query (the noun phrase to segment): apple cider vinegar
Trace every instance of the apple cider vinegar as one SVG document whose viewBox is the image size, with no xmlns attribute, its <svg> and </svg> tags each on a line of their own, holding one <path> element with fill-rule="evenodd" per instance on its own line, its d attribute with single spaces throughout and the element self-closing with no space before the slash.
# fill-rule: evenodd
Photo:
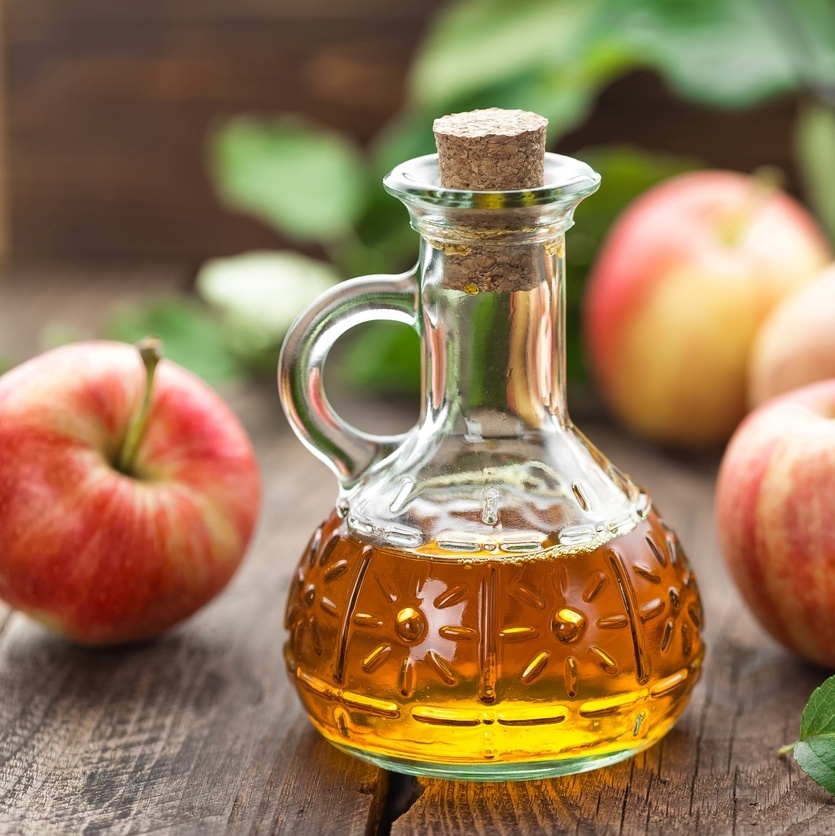
<svg viewBox="0 0 835 836">
<path fill-rule="evenodd" d="M 371 276 L 340 284 L 305 311 L 284 340 L 280 377 L 282 403 L 296 433 L 334 471 L 340 486 L 335 509 L 313 535 L 299 563 L 287 602 L 285 664 L 313 725 L 335 746 L 386 768 L 422 775 L 479 780 L 525 779 L 586 771 L 625 759 L 661 738 L 683 710 L 702 667 L 701 610 L 695 579 L 675 534 L 658 516 L 648 495 L 619 470 L 572 424 L 565 401 L 564 278 L 565 235 L 578 202 L 596 190 L 600 177 L 580 161 L 545 153 L 545 119 L 522 111 L 488 110 L 442 118 L 434 124 L 440 153 L 403 163 L 384 179 L 385 188 L 404 203 L 421 240 L 418 266 L 401 276 Z M 326 354 L 340 334 L 372 317 L 410 323 L 421 337 L 423 390 L 418 423 L 402 436 L 373 436 L 349 426 L 329 405 L 322 383 Z"/>
<path fill-rule="evenodd" d="M 569 773 L 648 746 L 663 736 L 682 709 L 698 676 L 703 653 L 700 632 L 702 617 L 694 576 L 675 536 L 652 511 L 629 532 L 578 553 L 556 547 L 509 560 L 484 552 L 463 557 L 435 548 L 428 555 L 372 546 L 352 536 L 336 512 L 316 531 L 299 564 L 287 608 L 285 659 L 314 725 L 332 742 L 385 766 L 407 771 L 411 762 L 424 774 L 477 776 L 477 764 L 491 765 L 490 777 L 560 773 L 561 760 Z"/>
</svg>

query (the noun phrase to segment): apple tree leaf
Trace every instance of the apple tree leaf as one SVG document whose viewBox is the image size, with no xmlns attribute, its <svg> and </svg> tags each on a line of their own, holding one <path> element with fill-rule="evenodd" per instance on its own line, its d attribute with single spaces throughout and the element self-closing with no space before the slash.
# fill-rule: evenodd
<svg viewBox="0 0 835 836">
<path fill-rule="evenodd" d="M 210 260 L 201 267 L 196 278 L 196 289 L 199 295 L 220 313 L 224 343 L 231 351 L 249 365 L 275 372 L 281 340 L 298 314 L 317 297 L 340 279 L 332 265 L 293 251 L 254 251 L 234 256 Z"/>
<path fill-rule="evenodd" d="M 792 89 L 798 81 L 792 53 L 793 45 L 787 40 L 780 1 L 765 4 L 755 0 L 636 0 L 626 4 L 612 4 L 611 24 L 628 48 L 644 56 L 644 62 L 661 74 L 678 93 L 688 99 L 719 107 L 745 106 Z"/>
<path fill-rule="evenodd" d="M 625 52 L 616 40 L 600 37 L 599 19 L 608 0 L 587 0 L 581 4 L 570 0 L 533 0 L 521 4 L 514 0 L 469 0 L 451 5 L 438 17 L 417 58 L 410 81 L 413 123 L 431 127 L 432 118 L 452 111 L 491 106 L 532 110 L 549 119 L 549 134 L 551 141 L 581 123 L 589 114 L 600 88 L 636 63 L 632 55 Z M 383 153 L 386 160 L 404 159 L 401 139 L 414 133 L 401 127 L 386 138 L 383 148 L 396 147 L 398 153 Z M 431 133 L 425 126 L 417 135 L 420 147 L 431 151 Z"/>
<path fill-rule="evenodd" d="M 813 780 L 829 792 L 835 795 L 835 676 L 828 679 L 813 692 L 802 714 L 799 740 L 794 745 L 793 750 L 795 759 L 802 770 Z M 785 747 L 781 752 L 788 751 L 792 747 Z"/>
<path fill-rule="evenodd" d="M 365 163 L 359 150 L 345 134 L 323 129 L 293 114 L 267 118 L 244 116 L 235 118 L 214 133 L 210 140 L 210 166 L 215 187 L 221 202 L 228 208 L 249 214 L 271 225 L 286 236 L 301 242 L 329 242 L 348 234 L 363 208 L 368 187 Z"/>
<path fill-rule="evenodd" d="M 165 358 L 183 366 L 211 384 L 243 376 L 244 370 L 238 359 L 226 348 L 221 337 L 221 328 L 217 319 L 207 307 L 195 299 L 173 297 L 155 300 L 142 307 L 127 308 L 116 313 L 106 327 L 106 337 L 134 343 L 149 335 L 157 336 L 163 341 Z"/>
<path fill-rule="evenodd" d="M 812 91 L 831 87 L 835 81 L 835 7 L 830 0 L 646 0 L 632 0 L 628 3 L 608 0 L 608 7 L 600 22 L 641 65 L 659 73 L 681 97 L 710 106 L 730 108 L 751 106 L 768 98 L 792 91 Z"/>
<path fill-rule="evenodd" d="M 584 119 L 600 89 L 619 76 L 639 68 L 657 72 L 682 98 L 715 107 L 745 107 L 792 90 L 819 94 L 835 85 L 835 5 L 829 0 L 588 0 L 580 4 L 571 0 L 533 0 L 522 5 L 515 0 L 468 0 L 450 5 L 438 18 L 418 56 L 411 80 L 412 109 L 434 116 L 446 111 L 495 104 L 536 110 L 552 120 L 553 138 Z"/>
<path fill-rule="evenodd" d="M 487 88 L 503 85 L 507 80 L 535 74 L 543 68 L 551 68 L 568 63 L 584 44 L 602 0 L 589 0 L 579 3 L 568 0 L 531 0 L 521 4 L 514 0 L 466 0 L 449 6 L 438 16 L 414 66 L 411 81 L 412 96 L 417 107 L 445 106 L 450 102 L 462 100 Z"/>
</svg>

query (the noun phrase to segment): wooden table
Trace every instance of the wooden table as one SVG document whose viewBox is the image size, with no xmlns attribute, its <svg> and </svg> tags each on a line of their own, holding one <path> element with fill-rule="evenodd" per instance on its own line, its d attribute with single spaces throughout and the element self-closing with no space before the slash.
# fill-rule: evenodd
<svg viewBox="0 0 835 836">
<path fill-rule="evenodd" d="M 776 748 L 795 739 L 804 702 L 826 674 L 799 662 L 770 640 L 746 612 L 721 563 L 712 516 L 712 495 L 718 456 L 673 457 L 597 421 L 578 422 L 612 459 L 648 487 L 687 546 L 701 584 L 706 611 L 708 654 L 703 677 L 678 725 L 662 742 L 630 761 L 592 773 L 545 781 L 485 784 L 423 780 L 387 773 L 336 751 L 310 728 L 287 678 L 281 657 L 283 605 L 290 575 L 309 534 L 334 501 L 335 481 L 301 446 L 285 425 L 273 387 L 242 386 L 223 391 L 255 440 L 265 482 L 264 506 L 257 535 L 240 573 L 219 598 L 184 625 L 156 641 L 120 650 L 84 650 L 53 636 L 21 615 L 0 611 L 0 834 L 110 833 L 129 834 L 279 833 L 284 834 L 664 834 L 822 834 L 835 832 L 835 802 L 788 760 L 777 759 Z M 99 271 L 68 274 L 15 270 L 0 283 L 0 354 L 21 356 L 36 350 L 39 327 L 50 318 L 69 317 L 81 334 L 115 302 L 169 287 L 182 279 L 176 271 Z M 387 420 L 407 425 L 410 417 L 399 409 L 381 409 Z"/>
</svg>

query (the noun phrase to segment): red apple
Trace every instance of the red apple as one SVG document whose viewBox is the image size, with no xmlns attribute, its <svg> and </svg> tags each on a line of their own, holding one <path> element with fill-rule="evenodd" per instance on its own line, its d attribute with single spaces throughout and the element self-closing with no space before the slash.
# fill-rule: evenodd
<svg viewBox="0 0 835 836">
<path fill-rule="evenodd" d="M 134 641 L 153 636 L 189 616 L 221 590 L 238 567 L 252 532 L 260 501 L 260 480 L 251 444 L 236 418 L 209 386 L 173 363 L 163 361 L 157 370 L 152 349 L 141 357 L 136 348 L 120 343 L 88 342 L 61 347 L 22 364 L 0 377 L 0 598 L 55 630 L 84 644 L 105 645 Z"/>
<path fill-rule="evenodd" d="M 790 650 L 812 662 L 835 668 L 835 378 L 806 386 L 769 401 L 747 417 L 734 434 L 725 453 L 718 478 L 716 516 L 721 546 L 728 566 L 740 592 L 763 626 Z"/>
<path fill-rule="evenodd" d="M 773 397 L 811 382 L 835 377 L 835 263 L 821 273 L 817 279 L 780 303 L 761 328 L 752 349 L 749 370 L 749 404 L 756 406 Z"/>
<path fill-rule="evenodd" d="M 806 211 L 793 198 L 746 175 L 725 171 L 705 171 L 676 176 L 645 193 L 625 210 L 604 244 L 590 278 L 585 303 L 584 322 L 588 359 L 602 396 L 616 416 L 632 431 L 658 440 L 683 445 L 706 445 L 726 440 L 746 412 L 746 370 L 750 346 L 761 323 L 780 299 L 812 279 L 832 257 L 826 239 Z"/>
</svg>

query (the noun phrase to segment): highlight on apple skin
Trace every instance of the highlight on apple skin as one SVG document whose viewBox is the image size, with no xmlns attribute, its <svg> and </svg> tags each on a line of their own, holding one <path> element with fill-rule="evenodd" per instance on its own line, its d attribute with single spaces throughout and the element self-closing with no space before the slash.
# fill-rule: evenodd
<svg viewBox="0 0 835 836">
<path fill-rule="evenodd" d="M 110 645 L 147 639 L 180 622 L 208 602 L 227 584 L 244 556 L 260 508 L 260 479 L 252 445 L 236 417 L 206 383 L 165 359 L 151 376 L 153 387 L 146 420 L 127 461 L 122 455 L 133 417 L 141 410 L 147 374 L 136 348 L 121 343 L 84 342 L 58 348 L 23 363 L 0 379 L 0 598 L 74 641 L 94 645 Z"/>
<path fill-rule="evenodd" d="M 609 410 L 631 431 L 658 441 L 685 446 L 705 446 L 726 441 L 746 411 L 746 374 L 750 347 L 760 325 L 779 300 L 810 281 L 833 258 L 828 243 L 811 216 L 791 197 L 751 176 L 728 171 L 700 171 L 674 177 L 644 193 L 625 210 L 609 234 L 590 276 L 584 304 L 584 334 L 591 373 Z"/>
<path fill-rule="evenodd" d="M 750 406 L 757 406 L 771 398 L 812 382 L 835 377 L 835 264 L 831 264 L 812 282 L 779 304 L 760 329 L 751 352 L 748 380 L 748 397 Z"/>
<path fill-rule="evenodd" d="M 750 414 L 736 431 L 725 452 L 718 478 L 716 501 L 716 521 L 723 555 L 737 587 L 758 620 L 775 639 L 799 656 L 824 667 L 835 668 L 835 378 L 805 386 L 771 400 Z"/>
</svg>

